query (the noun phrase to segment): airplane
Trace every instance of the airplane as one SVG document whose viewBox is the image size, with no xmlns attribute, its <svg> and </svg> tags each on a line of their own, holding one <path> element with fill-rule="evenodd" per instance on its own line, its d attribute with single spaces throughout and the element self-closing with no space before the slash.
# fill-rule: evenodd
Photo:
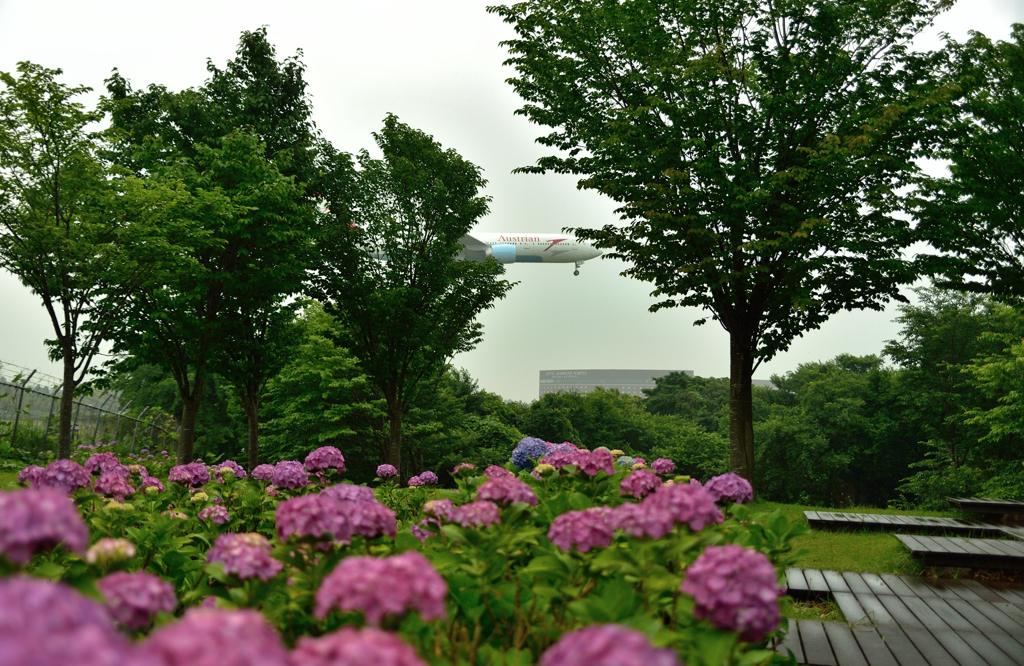
<svg viewBox="0 0 1024 666">
<path fill-rule="evenodd" d="M 598 257 L 603 253 L 589 242 L 580 240 L 568 235 L 540 234 L 474 233 L 460 238 L 463 248 L 455 258 L 480 262 L 492 256 L 502 264 L 519 263 L 575 263 L 574 275 L 579 276 L 579 269 L 585 261 Z"/>
</svg>

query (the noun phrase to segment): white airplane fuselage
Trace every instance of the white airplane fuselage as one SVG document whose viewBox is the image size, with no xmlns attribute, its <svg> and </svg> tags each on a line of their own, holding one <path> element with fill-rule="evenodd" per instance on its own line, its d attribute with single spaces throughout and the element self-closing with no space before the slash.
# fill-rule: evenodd
<svg viewBox="0 0 1024 666">
<path fill-rule="evenodd" d="M 463 238 L 463 249 L 456 258 L 481 261 L 492 256 L 502 264 L 519 263 L 575 263 L 577 268 L 585 261 L 598 257 L 603 253 L 590 243 L 565 234 L 493 233 L 474 233 Z"/>
</svg>

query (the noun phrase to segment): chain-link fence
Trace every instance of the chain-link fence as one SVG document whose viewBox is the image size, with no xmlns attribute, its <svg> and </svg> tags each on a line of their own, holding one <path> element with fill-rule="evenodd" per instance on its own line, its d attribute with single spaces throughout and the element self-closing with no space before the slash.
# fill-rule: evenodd
<svg viewBox="0 0 1024 666">
<path fill-rule="evenodd" d="M 61 379 L 0 360 L 0 444 L 10 443 L 14 447 L 34 452 L 55 451 L 62 386 Z M 95 392 L 91 395 L 76 398 L 73 404 L 72 425 L 72 440 L 90 444 L 99 441 L 108 442 L 117 441 L 133 452 L 137 442 L 144 441 L 150 445 L 159 445 L 163 448 L 171 447 L 177 437 L 178 425 L 171 417 L 159 410 L 146 406 L 123 403 L 118 392 Z"/>
</svg>

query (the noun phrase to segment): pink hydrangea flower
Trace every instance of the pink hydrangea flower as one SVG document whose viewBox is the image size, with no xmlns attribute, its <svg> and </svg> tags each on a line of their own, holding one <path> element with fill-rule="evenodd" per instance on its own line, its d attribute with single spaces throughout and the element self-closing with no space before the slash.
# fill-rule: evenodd
<svg viewBox="0 0 1024 666">
<path fill-rule="evenodd" d="M 426 485 L 426 482 L 424 481 L 418 475 L 411 477 L 408 481 L 408 485 L 411 487 L 416 487 Z"/>
<path fill-rule="evenodd" d="M 663 458 L 657 458 L 651 465 L 651 470 L 657 474 L 663 475 L 672 474 L 676 468 L 675 463 L 671 460 Z"/>
<path fill-rule="evenodd" d="M 565 634 L 540 657 L 539 666 L 683 666 L 675 651 L 668 648 L 655 648 L 645 635 L 635 630 L 613 624 L 588 626 Z"/>
<path fill-rule="evenodd" d="M 164 486 L 160 480 L 155 477 L 147 476 L 142 479 L 142 487 L 154 487 L 158 489 L 158 491 L 162 492 L 165 490 Z"/>
<path fill-rule="evenodd" d="M 112 453 L 106 452 L 102 452 L 91 455 L 85 462 L 84 467 L 90 474 L 100 474 L 105 471 L 110 467 L 120 465 L 119 460 Z"/>
<path fill-rule="evenodd" d="M 454 507 L 453 502 L 449 499 L 438 499 L 436 500 L 430 500 L 424 503 L 423 508 L 425 513 L 441 518 L 446 518 L 453 509 Z"/>
<path fill-rule="evenodd" d="M 219 562 L 223 564 L 223 569 L 226 573 L 235 575 L 242 580 L 257 577 L 264 581 L 268 581 L 283 570 L 283 564 L 271 556 L 271 545 L 267 538 L 257 533 L 230 533 L 218 536 L 213 547 L 207 553 L 207 562 Z"/>
<path fill-rule="evenodd" d="M 716 501 L 729 500 L 739 504 L 753 500 L 753 489 L 750 482 L 734 473 L 727 473 L 711 478 L 704 486 L 705 490 L 714 497 Z"/>
<path fill-rule="evenodd" d="M 353 534 L 358 534 L 368 539 L 372 539 L 384 535 L 394 538 L 397 533 L 397 522 L 395 513 L 387 506 L 375 500 L 373 501 L 344 501 L 339 503 L 340 512 L 346 517 L 351 527 Z"/>
<path fill-rule="evenodd" d="M 322 472 L 331 469 L 341 472 L 346 471 L 345 462 L 343 454 L 336 447 L 330 446 L 324 446 L 316 449 L 308 454 L 304 462 L 304 469 L 310 472 Z"/>
<path fill-rule="evenodd" d="M 474 502 L 455 507 L 446 515 L 447 519 L 464 527 L 485 527 L 500 523 L 500 511 L 498 506 L 491 501 L 479 500 Z"/>
<path fill-rule="evenodd" d="M 430 531 L 425 529 L 424 528 L 432 524 L 436 526 L 439 530 L 440 524 L 437 519 L 431 518 L 425 518 L 410 527 L 410 531 L 421 543 L 425 542 L 427 538 L 437 535 L 437 532 Z"/>
<path fill-rule="evenodd" d="M 267 464 L 260 464 L 252 470 L 252 478 L 256 480 L 268 482 L 272 480 L 274 471 L 274 466 Z"/>
<path fill-rule="evenodd" d="M 655 539 L 660 539 L 673 531 L 676 523 L 671 511 L 660 505 L 646 502 L 638 503 L 627 502 L 615 508 L 611 520 L 616 529 L 622 529 L 625 533 L 638 538 L 647 537 Z"/>
<path fill-rule="evenodd" d="M 275 465 L 271 481 L 274 486 L 280 488 L 295 489 L 303 487 L 309 484 L 309 477 L 302 464 L 296 461 L 282 461 Z"/>
<path fill-rule="evenodd" d="M 600 448 L 580 456 L 580 470 L 591 476 L 595 476 L 601 471 L 610 476 L 614 474 L 614 459 L 609 450 Z"/>
<path fill-rule="evenodd" d="M 464 470 L 471 471 L 476 469 L 475 464 L 463 462 L 458 464 L 452 471 L 452 476 L 457 476 L 460 472 Z"/>
<path fill-rule="evenodd" d="M 668 511 L 676 523 L 687 524 L 693 532 L 699 531 L 709 524 L 715 524 L 723 522 L 724 518 L 713 497 L 698 485 L 684 484 L 676 484 L 671 486 L 662 486 L 643 500 L 642 504 L 649 504 Z"/>
<path fill-rule="evenodd" d="M 345 483 L 341 483 L 324 489 L 319 494 L 327 496 L 338 501 L 358 501 L 375 502 L 377 501 L 372 488 Z"/>
<path fill-rule="evenodd" d="M 578 552 L 585 553 L 595 547 L 607 547 L 611 543 L 614 536 L 615 526 L 612 520 L 613 510 L 609 507 L 594 507 L 581 511 L 571 511 L 557 516 L 549 528 L 548 539 L 564 551 L 569 552 L 574 546 Z"/>
<path fill-rule="evenodd" d="M 201 520 L 211 519 L 215 525 L 222 525 L 230 521 L 230 517 L 229 512 L 223 506 L 215 505 L 216 506 L 207 507 L 201 510 L 198 514 L 198 518 Z"/>
<path fill-rule="evenodd" d="M 491 478 L 498 476 L 503 477 L 515 477 L 514 473 L 502 467 L 495 465 L 489 465 L 484 472 L 484 476 Z"/>
<path fill-rule="evenodd" d="M 777 599 L 785 594 L 785 588 L 778 584 L 778 575 L 768 558 L 760 552 L 733 544 L 720 547 L 710 546 L 687 568 L 680 591 L 692 595 L 696 603 L 693 615 L 699 619 L 707 619 L 718 628 L 738 632 L 745 641 L 760 641 L 763 635 L 776 629 L 781 619 Z"/>
<path fill-rule="evenodd" d="M 397 469 L 395 466 L 388 464 L 382 464 L 377 467 L 376 476 L 380 478 L 388 478 L 397 475 Z"/>
<path fill-rule="evenodd" d="M 18 483 L 36 488 L 40 479 L 45 471 L 42 467 L 34 465 L 29 465 L 21 470 L 18 475 L 17 478 Z"/>
<path fill-rule="evenodd" d="M 128 495 L 134 494 L 135 490 L 124 478 L 117 474 L 112 472 L 104 472 L 96 481 L 94 487 L 94 492 L 106 496 L 112 496 L 119 502 L 123 502 Z"/>
<path fill-rule="evenodd" d="M 36 553 L 49 550 L 61 543 L 69 550 L 83 555 L 89 542 L 89 531 L 74 504 L 61 491 L 49 488 L 25 489 L 13 492 L 0 492 L 0 555 L 5 555 L 10 562 L 20 565 L 26 565 Z"/>
<path fill-rule="evenodd" d="M 530 486 L 524 482 L 514 477 L 495 476 L 484 482 L 477 490 L 477 498 L 483 500 L 489 500 L 506 504 L 521 502 L 536 506 L 538 501 L 536 495 Z"/>
<path fill-rule="evenodd" d="M 335 608 L 343 612 L 361 611 L 369 624 L 378 624 L 387 615 L 397 615 L 416 609 L 425 621 L 446 617 L 445 601 L 448 591 L 448 585 L 423 555 L 415 551 L 409 551 L 400 555 L 383 558 L 364 556 L 347 557 L 324 579 L 316 595 L 315 617 L 323 619 Z"/>
<path fill-rule="evenodd" d="M 547 464 L 559 469 L 569 465 L 575 465 L 579 466 L 582 458 L 588 454 L 574 450 L 556 450 L 540 459 L 537 464 Z"/>
<path fill-rule="evenodd" d="M 80 488 L 92 484 L 91 474 L 82 466 L 72 460 L 57 460 L 48 465 L 36 483 L 39 488 L 51 488 L 60 490 L 66 495 L 70 495 Z"/>
<path fill-rule="evenodd" d="M 301 539 L 310 539 L 316 541 L 340 543 L 349 543 L 354 529 L 348 518 L 341 510 L 341 502 L 316 494 L 296 497 L 281 502 L 276 508 L 276 525 L 279 538 L 283 541 L 294 535 Z"/>
<path fill-rule="evenodd" d="M 165 666 L 288 666 L 290 662 L 287 652 L 275 630 L 260 612 L 252 610 L 228 610 L 213 608 L 190 608 L 181 620 L 159 627 L 142 645 L 143 655 L 150 657 L 153 663 Z"/>
<path fill-rule="evenodd" d="M 296 666 L 427 666 L 414 649 L 395 635 L 373 627 L 365 627 L 361 629 L 346 626 L 337 631 L 317 638 L 301 637 L 292 653 L 292 663 Z"/>
<path fill-rule="evenodd" d="M 233 460 L 227 460 L 214 466 L 214 478 L 220 483 L 224 483 L 224 477 L 223 473 L 226 469 L 231 471 L 234 475 L 234 479 L 244 479 L 247 475 L 245 469 Z"/>
<path fill-rule="evenodd" d="M 638 469 L 634 471 L 621 482 L 619 492 L 623 495 L 629 495 L 635 498 L 642 498 L 655 490 L 662 485 L 661 479 L 654 473 L 645 469 Z"/>
<path fill-rule="evenodd" d="M 173 585 L 156 576 L 143 571 L 131 573 L 121 572 L 112 573 L 97 581 L 97 587 L 104 597 L 111 614 L 116 621 L 133 631 L 138 631 L 148 627 L 157 612 L 173 612 L 177 606 Z"/>
<path fill-rule="evenodd" d="M 200 486 L 210 481 L 210 476 L 209 472 L 205 466 L 198 462 L 194 462 L 183 465 L 178 465 L 171 468 L 168 478 L 170 482 L 183 484 L 191 488 Z"/>
</svg>

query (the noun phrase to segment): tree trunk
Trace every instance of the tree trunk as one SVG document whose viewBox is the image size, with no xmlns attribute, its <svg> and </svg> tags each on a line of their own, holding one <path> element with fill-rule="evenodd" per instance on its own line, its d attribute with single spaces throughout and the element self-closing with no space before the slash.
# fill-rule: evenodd
<svg viewBox="0 0 1024 666">
<path fill-rule="evenodd" d="M 75 387 L 75 375 L 74 358 L 70 345 L 64 345 L 63 354 L 63 384 L 59 411 L 57 459 L 69 459 L 71 454 L 73 406 Z"/>
<path fill-rule="evenodd" d="M 403 407 L 398 400 L 389 398 L 387 402 L 389 414 L 389 443 L 388 458 L 387 462 L 395 467 L 398 472 L 398 478 L 404 480 L 405 476 L 403 473 L 401 464 L 402 454 L 402 427 Z"/>
<path fill-rule="evenodd" d="M 243 403 L 247 417 L 248 425 L 248 471 L 251 472 L 259 463 L 259 397 L 252 387 L 246 386 Z"/>
<path fill-rule="evenodd" d="M 741 476 L 754 485 L 754 446 L 751 379 L 753 371 L 753 353 L 743 337 L 730 332 L 730 410 L 729 415 L 730 463 L 731 471 Z"/>
<path fill-rule="evenodd" d="M 202 397 L 201 387 L 196 389 L 193 396 L 183 396 L 183 402 L 182 419 L 179 437 L 178 456 L 177 464 L 185 464 L 193 462 L 196 424 Z"/>
</svg>

